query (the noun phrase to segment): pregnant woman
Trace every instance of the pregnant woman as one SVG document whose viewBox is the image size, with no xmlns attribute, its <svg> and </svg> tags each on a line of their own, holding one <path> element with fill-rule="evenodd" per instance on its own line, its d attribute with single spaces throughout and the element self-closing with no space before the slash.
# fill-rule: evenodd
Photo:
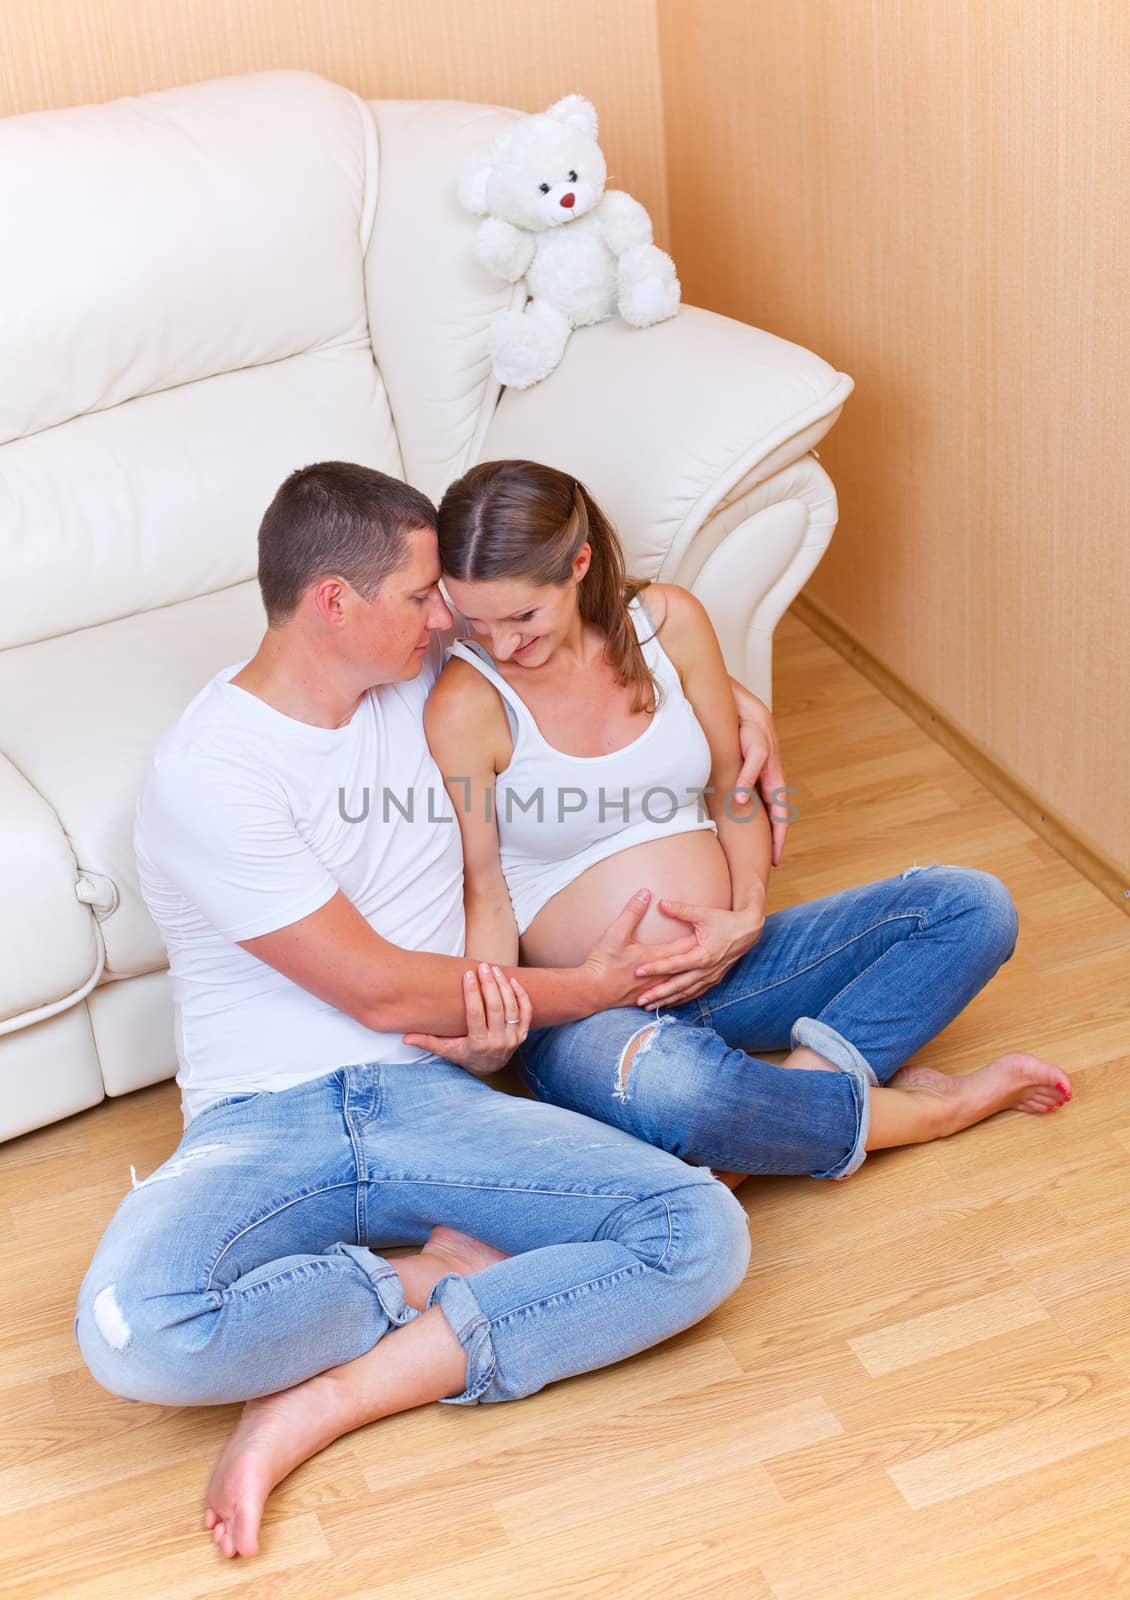
<svg viewBox="0 0 1130 1600">
<path fill-rule="evenodd" d="M 439 509 L 439 542 L 446 587 L 473 634 L 455 648 L 426 705 L 426 729 L 464 839 L 467 955 L 500 963 L 573 965 L 636 889 L 653 891 L 638 937 L 657 944 L 685 935 L 683 952 L 639 969 L 655 980 L 638 1004 L 563 1027 L 530 1032 L 519 1061 L 536 1096 L 590 1114 L 697 1163 L 738 1173 L 799 1173 L 838 1178 L 854 1173 L 869 1151 L 948 1135 L 1007 1107 L 1045 1113 L 1068 1101 L 1071 1084 L 1055 1065 L 1014 1051 L 961 1078 L 902 1064 L 964 1008 L 1013 952 L 1018 920 L 1006 888 L 989 873 L 931 865 L 765 916 L 771 828 L 756 798 L 737 804 L 738 746 L 736 714 L 718 642 L 701 603 L 677 586 L 631 581 L 612 527 L 584 486 L 559 471 L 528 461 L 482 463 L 450 487 Z M 788 1050 L 779 1066 L 755 1052 Z"/>
</svg>

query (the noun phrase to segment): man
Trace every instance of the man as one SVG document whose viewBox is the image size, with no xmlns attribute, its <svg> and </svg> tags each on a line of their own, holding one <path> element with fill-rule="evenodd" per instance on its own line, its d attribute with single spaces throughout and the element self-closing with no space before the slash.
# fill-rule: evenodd
<svg viewBox="0 0 1130 1600">
<path fill-rule="evenodd" d="M 75 1333 L 94 1377 L 123 1398 L 170 1404 L 248 1403 L 210 1484 L 205 1522 L 224 1555 L 255 1554 L 266 1495 L 298 1463 L 362 1423 L 436 1399 L 465 1403 L 510 1399 L 638 1351 L 699 1320 L 741 1282 L 750 1248 L 742 1209 L 710 1174 L 574 1113 L 494 1092 L 477 1075 L 498 1067 L 529 1028 L 572 1021 L 637 999 L 644 948 L 632 938 L 648 898 L 638 894 L 577 969 L 468 972 L 464 952 L 459 830 L 424 798 L 443 789 L 423 736 L 422 709 L 453 620 L 440 595 L 433 506 L 418 492 L 371 469 L 328 462 L 294 473 L 280 488 L 261 525 L 259 578 L 269 626 L 254 658 L 213 678 L 159 743 L 138 807 L 136 846 L 143 894 L 170 951 L 186 1134 L 173 1157 L 123 1199 L 81 1287 Z M 450 1041 L 441 1060 L 403 1034 L 423 1028 Z M 421 1245 L 418 1252 L 390 1262 L 368 1246 Z"/>
</svg>

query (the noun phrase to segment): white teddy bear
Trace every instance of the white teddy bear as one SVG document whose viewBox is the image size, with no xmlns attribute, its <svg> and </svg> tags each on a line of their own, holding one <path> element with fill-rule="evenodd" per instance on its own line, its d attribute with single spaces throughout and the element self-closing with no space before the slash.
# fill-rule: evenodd
<svg viewBox="0 0 1130 1600">
<path fill-rule="evenodd" d="M 527 116 L 498 137 L 487 165 L 467 175 L 460 184 L 460 198 L 469 211 L 485 218 L 476 234 L 476 257 L 486 269 L 512 283 L 524 275 L 531 299 L 522 312 L 501 312 L 490 329 L 494 373 L 503 384 L 524 389 L 546 377 L 561 359 L 570 331 L 618 315 L 634 327 L 645 327 L 674 316 L 679 306 L 680 286 L 672 259 L 652 243 L 652 225 L 646 209 L 626 192 L 605 190 L 606 164 L 597 140 L 598 123 L 595 108 L 581 95 L 568 95 L 541 114 Z"/>
</svg>

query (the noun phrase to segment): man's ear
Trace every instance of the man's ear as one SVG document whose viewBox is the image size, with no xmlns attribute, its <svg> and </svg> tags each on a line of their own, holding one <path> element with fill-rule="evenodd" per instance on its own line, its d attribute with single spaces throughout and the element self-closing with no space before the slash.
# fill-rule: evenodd
<svg viewBox="0 0 1130 1600">
<path fill-rule="evenodd" d="M 486 215 L 488 210 L 487 199 L 487 191 L 492 169 L 487 165 L 464 175 L 458 186 L 459 199 L 465 208 L 474 215 Z"/>
<path fill-rule="evenodd" d="M 321 621 L 332 626 L 339 626 L 345 621 L 345 604 L 348 591 L 348 587 L 340 577 L 326 576 L 312 584 L 307 593 Z"/>
</svg>

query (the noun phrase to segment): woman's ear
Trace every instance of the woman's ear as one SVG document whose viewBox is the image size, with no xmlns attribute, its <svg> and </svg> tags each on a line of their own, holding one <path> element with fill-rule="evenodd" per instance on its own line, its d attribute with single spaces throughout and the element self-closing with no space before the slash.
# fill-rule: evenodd
<svg viewBox="0 0 1130 1600">
<path fill-rule="evenodd" d="M 590 568 L 592 554 L 591 545 L 586 542 L 579 550 L 574 558 L 572 568 L 572 575 L 574 582 L 579 583 Z"/>
</svg>

